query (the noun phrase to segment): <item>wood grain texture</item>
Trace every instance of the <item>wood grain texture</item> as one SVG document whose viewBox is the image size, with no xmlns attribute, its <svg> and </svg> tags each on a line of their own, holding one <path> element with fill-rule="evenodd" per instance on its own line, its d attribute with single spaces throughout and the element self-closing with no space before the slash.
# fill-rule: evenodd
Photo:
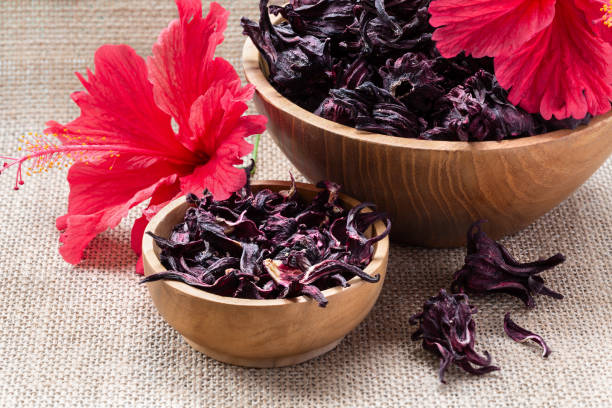
<svg viewBox="0 0 612 408">
<path fill-rule="evenodd" d="M 431 141 L 396 137 L 360 131 L 319 117 L 299 107 L 281 95 L 270 85 L 261 68 L 259 53 L 251 41 L 247 39 L 243 52 L 243 64 L 247 80 L 256 86 L 255 102 L 258 110 L 269 118 L 268 131 L 283 152 L 303 175 L 311 181 L 332 180 L 342 184 L 347 193 L 363 201 L 373 202 L 389 213 L 393 222 L 391 237 L 394 241 L 428 247 L 453 247 L 465 245 L 465 235 L 470 224 L 477 219 L 488 219 L 485 230 L 495 238 L 518 231 L 559 204 L 589 178 L 612 153 L 612 112 L 596 118 L 589 125 L 573 130 L 565 130 L 514 140 L 478 142 Z"/>
<path fill-rule="evenodd" d="M 323 291 L 330 303 L 323 309 L 313 300 L 303 297 L 285 300 L 261 300 L 237 299 L 211 294 L 179 282 L 161 281 L 146 283 L 154 303 L 162 317 L 181 334 L 192 347 L 222 362 L 251 367 L 272 367 L 296 364 L 315 357 L 332 349 L 365 318 L 377 300 L 385 278 L 389 248 L 388 236 L 376 244 L 372 262 L 364 270 L 371 275 L 380 274 L 380 280 L 376 283 L 368 283 L 353 277 L 348 288 L 333 288 Z M 163 237 L 168 237 L 172 227 L 183 220 L 187 205 L 183 197 L 173 201 L 156 215 L 145 229 Z M 159 261 L 159 250 L 150 236 L 145 234 L 143 241 L 143 256 L 145 276 L 166 270 Z M 264 187 L 276 191 L 288 188 L 289 182 L 255 181 L 252 186 L 255 192 Z M 319 189 L 309 184 L 297 183 L 299 196 L 311 200 Z M 347 208 L 357 205 L 358 201 L 341 194 L 341 199 Z M 373 227 L 376 234 L 381 234 L 386 227 L 380 220 Z"/>
</svg>

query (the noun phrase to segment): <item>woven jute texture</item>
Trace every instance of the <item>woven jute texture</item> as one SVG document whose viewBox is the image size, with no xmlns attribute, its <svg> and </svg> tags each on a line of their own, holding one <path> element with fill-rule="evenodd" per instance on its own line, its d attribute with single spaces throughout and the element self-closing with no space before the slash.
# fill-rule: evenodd
<svg viewBox="0 0 612 408">
<path fill-rule="evenodd" d="M 501 371 L 482 377 L 472 377 L 452 367 L 447 374 L 448 385 L 440 385 L 437 378 L 437 359 L 409 340 L 408 318 L 421 307 L 424 300 L 449 284 L 451 273 L 462 265 L 464 250 L 427 250 L 392 245 L 388 275 L 380 300 L 366 320 L 332 352 L 298 366 L 276 369 L 248 369 L 222 364 L 194 351 L 158 314 L 134 270 L 136 259 L 129 246 L 129 232 L 137 210 L 117 228 L 100 235 L 88 248 L 86 261 L 74 268 L 59 257 L 55 218 L 66 211 L 68 187 L 63 170 L 30 177 L 19 192 L 12 191 L 13 174 L 2 174 L 0 186 L 0 406 L 80 406 L 231 407 L 246 406 L 313 407 L 331 406 L 380 407 L 387 406 L 602 407 L 611 405 L 612 292 L 610 286 L 612 217 L 612 161 L 608 161 L 590 180 L 561 205 L 523 231 L 503 241 L 518 258 L 528 260 L 562 251 L 568 262 L 544 275 L 550 287 L 566 295 L 564 300 L 537 297 L 537 308 L 528 312 L 517 300 L 504 295 L 472 298 L 477 307 L 477 350 L 488 350 Z M 128 43 L 145 57 L 158 34 L 177 13 L 171 0 L 123 1 L 89 0 L 12 0 L 0 2 L 0 151 L 16 154 L 18 136 L 29 131 L 42 131 L 47 120 L 69 121 L 79 114 L 68 95 L 81 87 L 73 73 L 92 66 L 95 49 L 104 43 Z M 225 42 L 218 53 L 240 69 L 240 53 L 243 40 L 238 19 L 243 15 L 257 18 L 257 0 L 220 0 L 232 12 Z M 503 332 L 502 320 L 505 311 L 512 311 L 516 322 L 541 334 L 555 352 L 546 360 L 534 346 L 512 342 Z M 292 167 L 267 135 L 263 137 L 257 178 L 287 179 Z"/>
</svg>

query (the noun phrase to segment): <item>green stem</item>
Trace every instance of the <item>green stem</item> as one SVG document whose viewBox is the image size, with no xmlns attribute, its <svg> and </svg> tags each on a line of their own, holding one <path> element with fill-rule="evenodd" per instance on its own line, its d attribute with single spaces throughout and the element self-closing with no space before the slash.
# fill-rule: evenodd
<svg viewBox="0 0 612 408">
<path fill-rule="evenodd" d="M 258 150 L 261 137 L 261 134 L 257 134 L 255 138 L 253 153 L 252 157 L 255 165 L 254 165 L 252 170 L 251 172 L 251 176 L 255 175 L 256 170 L 258 153 Z"/>
</svg>

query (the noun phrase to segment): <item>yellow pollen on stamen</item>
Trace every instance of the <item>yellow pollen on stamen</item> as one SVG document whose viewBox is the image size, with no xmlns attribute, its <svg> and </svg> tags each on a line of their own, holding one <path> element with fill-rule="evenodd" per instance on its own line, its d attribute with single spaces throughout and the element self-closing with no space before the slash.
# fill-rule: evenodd
<svg viewBox="0 0 612 408">
<path fill-rule="evenodd" d="M 609 28 L 612 28 L 612 0 L 610 0 L 609 4 L 605 5 L 600 9 L 604 14 L 602 17 L 603 24 Z"/>
</svg>

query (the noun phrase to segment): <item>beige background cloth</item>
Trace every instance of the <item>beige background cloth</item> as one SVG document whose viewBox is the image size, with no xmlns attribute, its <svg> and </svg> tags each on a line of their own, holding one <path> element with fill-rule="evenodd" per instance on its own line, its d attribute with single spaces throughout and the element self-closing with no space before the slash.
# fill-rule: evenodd
<svg viewBox="0 0 612 408">
<path fill-rule="evenodd" d="M 55 218 L 66 211 L 68 187 L 63 170 L 30 177 L 19 193 L 12 190 L 13 173 L 0 177 L 0 269 L 0 406 L 155 406 L 159 407 L 254 406 L 378 406 L 494 406 L 505 407 L 610 406 L 612 397 L 611 353 L 612 333 L 611 289 L 612 161 L 608 161 L 589 181 L 560 206 L 517 235 L 503 240 L 520 260 L 528 260 L 562 251 L 569 260 L 544 276 L 550 287 L 566 295 L 563 301 L 539 296 L 537 309 L 528 312 L 519 301 L 504 295 L 472 298 L 481 311 L 476 315 L 478 350 L 488 350 L 502 370 L 479 379 L 450 368 L 447 386 L 437 383 L 437 359 L 409 340 L 408 318 L 420 308 L 425 299 L 450 283 L 450 275 L 462 264 L 464 250 L 431 250 L 392 246 L 388 275 L 380 300 L 368 318 L 333 351 L 315 360 L 293 367 L 274 369 L 248 369 L 222 364 L 192 350 L 158 314 L 133 268 L 136 259 L 129 246 L 129 233 L 136 211 L 116 229 L 102 234 L 89 247 L 86 261 L 74 268 L 59 256 Z M 17 137 L 25 132 L 42 130 L 47 120 L 69 121 L 79 114 L 68 94 L 82 88 L 73 73 L 91 67 L 95 49 L 105 43 L 128 43 L 146 57 L 158 34 L 177 13 L 172 1 L 12 0 L 0 2 L 0 151 L 16 153 Z M 257 18 L 257 0 L 220 0 L 232 12 L 225 42 L 218 52 L 240 69 L 240 53 L 243 40 L 238 19 L 243 15 Z M 512 311 L 516 322 L 543 335 L 555 352 L 545 361 L 536 347 L 515 343 L 502 332 L 503 312 Z M 292 167 L 268 137 L 264 135 L 257 178 L 286 178 Z"/>
</svg>

